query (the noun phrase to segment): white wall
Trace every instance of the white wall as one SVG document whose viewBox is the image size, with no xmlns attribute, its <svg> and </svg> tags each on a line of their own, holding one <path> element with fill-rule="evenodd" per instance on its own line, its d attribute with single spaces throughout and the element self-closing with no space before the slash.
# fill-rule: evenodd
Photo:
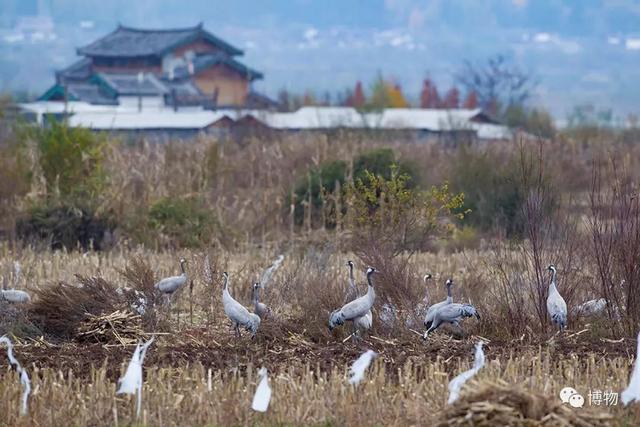
<svg viewBox="0 0 640 427">
<path fill-rule="evenodd" d="M 161 109 L 165 107 L 164 102 L 164 98 L 160 96 L 143 96 L 141 105 L 143 110 L 156 110 Z M 139 97 L 135 96 L 120 96 L 118 99 L 121 107 L 129 108 L 134 109 L 138 109 L 139 101 Z"/>
</svg>

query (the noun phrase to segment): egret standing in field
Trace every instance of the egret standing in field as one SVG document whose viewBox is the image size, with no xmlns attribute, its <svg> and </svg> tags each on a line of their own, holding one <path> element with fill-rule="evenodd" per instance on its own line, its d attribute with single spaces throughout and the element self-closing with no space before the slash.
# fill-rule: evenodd
<svg viewBox="0 0 640 427">
<path fill-rule="evenodd" d="M 483 342 L 479 341 L 476 345 L 474 363 L 472 368 L 460 374 L 450 381 L 448 387 L 449 393 L 448 404 L 452 404 L 458 399 L 460 391 L 464 384 L 470 379 L 484 366 L 485 360 L 483 349 L 482 351 Z"/>
<path fill-rule="evenodd" d="M 364 377 L 364 373 L 370 365 L 372 361 L 378 354 L 372 350 L 368 350 L 360 356 L 352 365 L 350 369 L 351 377 L 349 380 L 349 384 L 357 385 L 361 382 Z"/>
<path fill-rule="evenodd" d="M 124 376 L 119 379 L 119 387 L 115 394 L 137 394 L 137 402 L 136 417 L 139 418 L 141 409 L 143 380 L 142 375 L 142 367 L 147 349 L 153 342 L 155 337 L 152 337 L 150 340 L 143 344 L 138 344 L 133 354 Z"/>
<path fill-rule="evenodd" d="M 259 370 L 258 374 L 260 381 L 256 390 L 252 403 L 252 409 L 259 412 L 266 412 L 268 408 L 271 399 L 272 391 L 269 384 L 267 368 L 263 367 Z"/>
<path fill-rule="evenodd" d="M 621 393 L 621 400 L 624 405 L 628 405 L 630 403 L 634 401 L 640 401 L 640 364 L 639 360 L 640 354 L 640 332 L 637 338 L 637 347 L 636 358 L 631 376 L 628 387 Z"/>
<path fill-rule="evenodd" d="M 30 380 L 26 371 L 14 356 L 13 353 L 13 346 L 11 340 L 5 335 L 0 338 L 0 344 L 4 343 L 7 347 L 7 355 L 10 365 L 14 365 L 16 369 L 20 376 L 20 380 L 23 387 L 23 393 L 21 399 L 21 406 L 20 415 L 26 415 L 28 411 L 28 398 L 30 394 L 31 390 L 31 385 Z"/>
</svg>

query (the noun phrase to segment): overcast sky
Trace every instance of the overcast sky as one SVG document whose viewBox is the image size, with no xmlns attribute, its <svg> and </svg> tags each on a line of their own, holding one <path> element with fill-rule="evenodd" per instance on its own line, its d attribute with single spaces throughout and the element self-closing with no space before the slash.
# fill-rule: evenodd
<svg viewBox="0 0 640 427">
<path fill-rule="evenodd" d="M 53 82 L 53 71 L 71 63 L 75 57 L 75 49 L 112 30 L 118 23 L 149 28 L 191 26 L 203 21 L 206 29 L 246 51 L 242 61 L 266 75 L 255 87 L 274 97 L 280 88 L 337 92 L 361 80 L 367 85 L 379 71 L 400 82 L 407 96 L 417 98 L 422 78 L 429 76 L 445 90 L 452 82 L 452 75 L 466 59 L 479 61 L 498 53 L 506 54 L 523 68 L 535 74 L 540 81 L 535 100 L 562 119 L 576 104 L 592 103 L 601 108 L 613 108 L 616 114 L 640 113 L 640 0 L 575 0 L 432 0 L 289 0 L 232 0 L 0 0 L 0 88 L 7 90 L 25 89 L 40 93 Z M 47 21 L 29 18 L 38 13 L 50 17 L 54 27 L 47 29 Z M 45 31 L 32 30 L 44 25 Z"/>
</svg>

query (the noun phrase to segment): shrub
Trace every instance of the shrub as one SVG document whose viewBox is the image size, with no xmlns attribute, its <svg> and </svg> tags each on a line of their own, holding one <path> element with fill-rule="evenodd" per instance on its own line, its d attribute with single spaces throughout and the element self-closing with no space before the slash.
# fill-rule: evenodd
<svg viewBox="0 0 640 427">
<path fill-rule="evenodd" d="M 186 247 L 199 247 L 211 241 L 216 228 L 217 223 L 212 214 L 206 207 L 202 200 L 196 197 L 190 197 L 182 199 L 163 198 L 152 204 L 148 213 L 149 226 L 169 239 L 169 244 L 173 246 Z"/>
<path fill-rule="evenodd" d="M 300 179 L 294 190 L 296 201 L 294 216 L 297 225 L 301 225 L 304 221 L 304 203 L 311 201 L 312 213 L 312 222 L 317 222 L 320 218 L 324 194 L 335 192 L 337 182 L 342 186 L 345 182 L 347 171 L 347 164 L 343 161 L 332 161 L 308 172 L 304 179 Z"/>
<path fill-rule="evenodd" d="M 22 240 L 35 242 L 46 241 L 52 249 L 60 249 L 64 248 L 68 250 L 75 249 L 78 245 L 84 250 L 92 249 L 97 250 L 103 249 L 110 243 L 109 238 L 112 228 L 107 221 L 96 217 L 90 209 L 67 205 L 49 206 L 33 206 L 26 217 L 19 219 L 16 225 L 17 236 Z"/>
<path fill-rule="evenodd" d="M 413 165 L 407 162 L 398 162 L 392 149 L 386 148 L 381 148 L 366 152 L 354 159 L 353 174 L 354 180 L 365 180 L 368 172 L 376 176 L 380 176 L 387 180 L 391 179 L 393 167 L 397 167 L 397 172 L 407 178 L 405 183 L 410 189 L 415 183 L 417 174 Z"/>
<path fill-rule="evenodd" d="M 65 123 L 51 120 L 50 126 L 43 128 L 30 128 L 26 137 L 35 141 L 39 155 L 38 160 L 44 176 L 49 195 L 58 194 L 64 200 L 81 200 L 85 203 L 98 195 L 105 181 L 105 175 L 102 165 L 106 145 L 104 138 L 84 128 L 70 128 Z"/>
<path fill-rule="evenodd" d="M 309 199 L 311 203 L 311 224 L 319 224 L 324 217 L 324 226 L 334 227 L 336 218 L 324 216 L 323 209 L 323 202 L 328 199 L 328 194 L 335 193 L 337 183 L 342 188 L 347 179 L 348 171 L 348 166 L 346 162 L 338 160 L 325 163 L 316 168 L 309 171 L 306 176 L 298 181 L 294 191 L 296 197 L 295 212 L 295 223 L 300 226 L 304 221 L 305 206 L 309 210 Z M 381 148 L 366 152 L 356 157 L 353 162 L 353 181 L 366 181 L 370 175 L 379 176 L 386 180 L 391 179 L 393 168 L 401 175 L 405 177 L 405 184 L 409 189 L 415 185 L 416 177 L 415 167 L 407 162 L 397 163 L 393 150 L 386 148 Z"/>
<path fill-rule="evenodd" d="M 348 222 L 356 242 L 374 239 L 377 246 L 389 255 L 394 256 L 404 251 L 414 251 L 424 249 L 428 241 L 451 229 L 445 220 L 452 216 L 454 210 L 462 211 L 455 216 L 463 219 L 462 207 L 464 198 L 461 194 L 451 194 L 447 184 L 425 191 L 408 188 L 409 176 L 401 173 L 393 167 L 390 179 L 367 172 L 364 180 L 357 179 L 354 184 L 347 187 Z M 358 243 L 353 248 L 358 251 Z"/>
<path fill-rule="evenodd" d="M 465 222 L 484 231 L 490 231 L 502 227 L 508 237 L 521 236 L 524 231 L 522 207 L 525 200 L 525 196 L 521 188 L 518 171 L 512 164 L 513 159 L 498 162 L 496 153 L 482 153 L 462 146 L 453 162 L 453 171 L 450 177 L 452 190 L 464 193 L 465 201 L 465 207 L 471 212 L 465 218 Z"/>
<path fill-rule="evenodd" d="M 21 199 L 26 195 L 29 190 L 29 183 L 27 177 L 29 166 L 23 151 L 19 149 L 19 145 L 7 129 L 5 132 L 0 131 L 0 138 L 4 137 L 0 142 L 0 236 L 13 230 L 15 218 L 18 213 L 18 206 Z"/>
</svg>

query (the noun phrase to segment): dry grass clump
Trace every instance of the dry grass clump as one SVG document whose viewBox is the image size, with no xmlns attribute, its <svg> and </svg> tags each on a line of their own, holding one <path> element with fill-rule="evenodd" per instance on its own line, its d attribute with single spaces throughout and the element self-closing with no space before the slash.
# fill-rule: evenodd
<svg viewBox="0 0 640 427">
<path fill-rule="evenodd" d="M 438 427 L 467 426 L 543 426 L 547 427 L 564 426 L 604 427 L 613 425 L 613 416 L 609 413 L 588 409 L 584 407 L 576 410 L 562 403 L 556 395 L 550 396 L 525 390 L 519 386 L 509 384 L 502 382 L 482 384 L 475 392 L 462 397 L 455 403 L 440 414 L 435 422 Z"/>
<path fill-rule="evenodd" d="M 121 307 L 122 302 L 114 286 L 101 277 L 89 277 L 77 275 L 78 285 L 61 282 L 56 285 L 43 287 L 37 290 L 35 300 L 30 308 L 29 316 L 40 328 L 46 334 L 59 338 L 70 338 L 74 337 L 80 324 L 90 316 L 98 316 L 108 313 L 113 313 Z"/>
<path fill-rule="evenodd" d="M 122 297 L 126 302 L 128 307 L 134 309 L 140 316 L 142 324 L 145 330 L 163 330 L 167 328 L 167 324 L 161 324 L 162 319 L 158 312 L 162 302 L 162 295 L 153 288 L 156 282 L 155 276 L 149 264 L 139 257 L 135 257 L 129 262 L 124 269 L 119 271 L 129 286 L 122 288 L 121 293 Z M 144 305 L 144 309 L 140 308 Z"/>
<path fill-rule="evenodd" d="M 86 319 L 81 322 L 77 329 L 76 336 L 76 340 L 81 342 L 84 341 L 104 343 L 112 343 L 129 344 L 136 343 L 143 334 L 141 323 L 141 317 L 129 311 L 115 311 L 115 312 L 98 316 L 92 315 L 88 315 Z"/>
</svg>

